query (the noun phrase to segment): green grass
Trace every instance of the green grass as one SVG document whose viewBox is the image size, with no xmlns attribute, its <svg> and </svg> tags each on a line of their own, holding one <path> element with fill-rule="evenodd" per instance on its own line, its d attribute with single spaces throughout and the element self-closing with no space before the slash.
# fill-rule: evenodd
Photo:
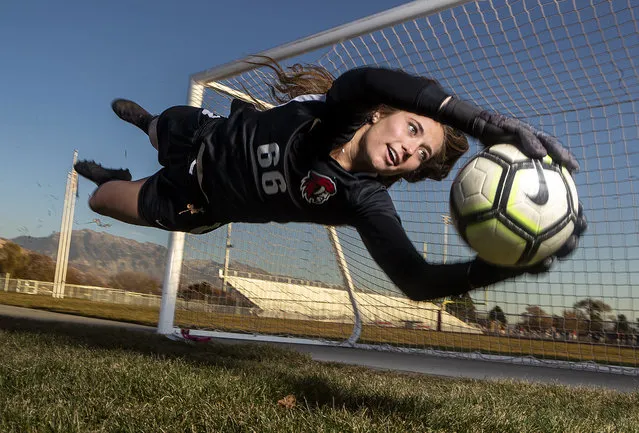
<svg viewBox="0 0 639 433">
<path fill-rule="evenodd" d="M 62 313 L 134 323 L 151 326 L 156 326 L 158 321 L 159 313 L 159 309 L 155 308 L 123 305 L 89 301 L 80 299 L 68 298 L 60 299 L 45 295 L 33 295 L 8 292 L 0 292 L 0 304 L 43 310 Z"/>
<path fill-rule="evenodd" d="M 174 342 L 150 333 L 0 317 L 0 432 L 386 432 L 639 432 L 639 393 L 625 394 L 608 391 L 547 385 L 450 379 L 373 371 L 361 368 L 314 362 L 304 355 L 268 346 L 231 344 L 189 344 Z M 294 395 L 298 403 L 290 409 L 279 405 L 277 401 L 288 395 Z"/>
<path fill-rule="evenodd" d="M 513 338 L 490 335 L 481 335 L 395 328 L 383 328 L 364 325 L 359 342 L 364 343 L 400 345 L 411 347 L 427 347 L 435 349 L 468 352 L 477 352 L 515 356 L 533 355 L 541 359 L 549 359 L 575 361 L 592 361 L 601 363 L 634 367 L 639 367 L 639 352 L 636 348 L 606 344 L 599 344 Z M 174 320 L 179 326 L 253 333 L 264 333 L 343 340 L 349 337 L 353 325 L 310 321 L 251 317 L 235 315 L 196 313 L 178 310 Z M 72 314 L 123 321 L 152 326 L 157 326 L 159 310 L 155 308 L 130 306 L 96 302 L 71 298 L 55 299 L 49 296 L 0 292 L 0 304 L 12 305 Z"/>
</svg>

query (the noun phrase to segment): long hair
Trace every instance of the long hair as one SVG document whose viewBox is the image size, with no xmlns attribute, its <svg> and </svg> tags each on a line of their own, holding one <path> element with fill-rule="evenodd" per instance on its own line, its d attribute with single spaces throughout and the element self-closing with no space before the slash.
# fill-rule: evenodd
<svg viewBox="0 0 639 433">
<path fill-rule="evenodd" d="M 270 83 L 266 83 L 273 99 L 279 103 L 285 103 L 301 95 L 316 94 L 324 94 L 330 89 L 335 78 L 328 70 L 321 66 L 317 65 L 307 64 L 303 65 L 298 63 L 288 66 L 285 71 L 278 62 L 271 58 L 266 56 L 258 56 L 265 60 L 261 62 L 247 62 L 250 64 L 267 67 L 273 71 L 276 77 L 276 81 Z"/>
<path fill-rule="evenodd" d="M 296 63 L 284 69 L 272 58 L 261 56 L 265 61 L 259 62 L 248 62 L 255 65 L 267 67 L 273 71 L 276 79 L 270 83 L 266 83 L 273 98 L 279 103 L 284 103 L 301 95 L 326 93 L 331 87 L 335 78 L 327 69 L 318 65 Z M 469 148 L 467 137 L 463 132 L 447 125 L 442 125 L 444 132 L 444 141 L 441 151 L 423 163 L 414 171 L 400 175 L 379 177 L 378 180 L 387 187 L 402 179 L 412 183 L 420 181 L 427 178 L 439 181 L 447 177 L 455 163 Z M 387 116 L 399 110 L 390 106 L 380 105 L 371 111 L 378 111 L 381 116 Z"/>
</svg>

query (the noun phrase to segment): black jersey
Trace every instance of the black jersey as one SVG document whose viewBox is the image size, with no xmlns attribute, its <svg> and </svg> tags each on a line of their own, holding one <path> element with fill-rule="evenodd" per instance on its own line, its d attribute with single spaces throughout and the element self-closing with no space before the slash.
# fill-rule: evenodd
<svg viewBox="0 0 639 433">
<path fill-rule="evenodd" d="M 468 291 L 466 264 L 444 266 L 428 264 L 416 250 L 406 234 L 386 188 L 371 173 L 352 173 L 343 169 L 329 154 L 334 146 L 347 142 L 365 122 L 372 109 L 381 104 L 421 114 L 435 112 L 437 108 L 423 103 L 420 96 L 427 92 L 439 94 L 441 103 L 447 95 L 430 80 L 394 70 L 375 68 L 362 68 L 349 71 L 338 78 L 326 95 L 308 95 L 265 111 L 259 111 L 252 105 L 235 99 L 228 118 L 211 120 L 197 133 L 202 145 L 197 167 L 202 189 L 208 200 L 208 214 L 217 222 L 309 222 L 330 225 L 349 225 L 356 228 L 374 259 L 398 287 L 414 300 L 429 299 Z"/>
</svg>

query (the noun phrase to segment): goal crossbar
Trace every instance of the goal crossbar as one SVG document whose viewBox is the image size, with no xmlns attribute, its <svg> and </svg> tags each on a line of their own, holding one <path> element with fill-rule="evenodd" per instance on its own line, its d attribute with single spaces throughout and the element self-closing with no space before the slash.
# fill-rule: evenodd
<svg viewBox="0 0 639 433">
<path fill-rule="evenodd" d="M 240 74 L 254 68 L 251 62 L 259 61 L 261 57 L 268 57 L 278 61 L 290 58 L 346 40 L 400 23 L 439 12 L 468 2 L 472 0 L 417 0 L 358 20 L 356 20 L 318 33 L 259 53 L 253 56 L 248 56 L 239 60 L 234 61 L 192 75 L 191 80 L 196 83 L 206 84 L 212 81 L 221 80 Z"/>
</svg>

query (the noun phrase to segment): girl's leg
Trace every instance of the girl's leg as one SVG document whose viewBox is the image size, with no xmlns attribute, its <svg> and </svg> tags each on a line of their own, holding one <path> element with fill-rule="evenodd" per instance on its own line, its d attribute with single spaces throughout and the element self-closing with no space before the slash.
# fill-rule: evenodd
<svg viewBox="0 0 639 433">
<path fill-rule="evenodd" d="M 89 205 L 92 210 L 99 214 L 110 217 L 131 224 L 146 226 L 150 226 L 138 213 L 138 199 L 142 186 L 148 178 L 132 182 L 129 170 L 119 169 L 107 169 L 92 161 L 79 161 L 75 166 L 76 171 L 81 175 L 99 185 L 89 200 Z M 123 120 L 136 126 L 148 135 L 151 143 L 156 150 L 158 149 L 157 124 L 157 116 L 153 116 L 138 104 L 132 101 L 124 99 L 115 99 L 111 105 L 115 114 Z"/>
<path fill-rule="evenodd" d="M 135 181 L 131 181 L 115 180 L 104 183 L 96 189 L 89 201 L 89 205 L 92 210 L 99 214 L 113 218 L 126 223 L 144 226 L 150 226 L 138 213 L 138 199 L 141 188 L 147 178 Z"/>
<path fill-rule="evenodd" d="M 158 149 L 157 128 L 157 116 L 152 115 L 138 104 L 132 101 L 124 99 L 117 99 L 112 102 L 112 108 L 116 115 L 125 121 L 132 124 L 140 129 L 149 136 L 150 142 L 156 150 Z"/>
</svg>

